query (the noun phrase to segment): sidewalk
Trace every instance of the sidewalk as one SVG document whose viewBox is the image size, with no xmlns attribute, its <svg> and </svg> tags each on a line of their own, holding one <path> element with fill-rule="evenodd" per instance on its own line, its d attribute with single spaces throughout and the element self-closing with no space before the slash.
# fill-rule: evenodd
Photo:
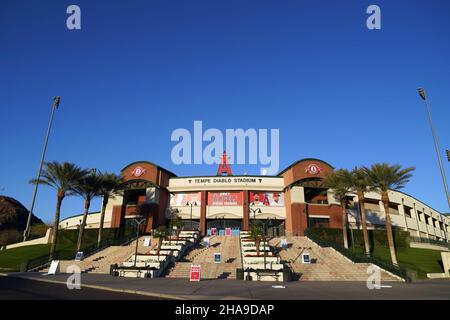
<svg viewBox="0 0 450 320">
<path fill-rule="evenodd" d="M 368 290 L 365 282 L 304 282 L 300 281 L 283 283 L 269 282 L 253 282 L 234 280 L 206 280 L 199 282 L 191 282 L 187 279 L 180 279 L 158 278 L 153 279 L 123 278 L 102 274 L 81 274 L 82 287 L 143 295 L 171 299 L 192 300 L 203 299 L 201 300 L 241 299 L 286 300 L 288 299 L 301 300 L 321 299 L 325 300 L 382 299 L 450 299 L 450 280 L 432 280 L 409 283 L 386 282 L 381 284 L 388 286 L 377 290 Z M 41 273 L 9 273 L 8 277 L 19 277 L 34 280 L 65 284 L 69 274 L 61 274 L 45 276 Z M 274 285 L 286 287 L 284 288 L 273 288 Z"/>
</svg>

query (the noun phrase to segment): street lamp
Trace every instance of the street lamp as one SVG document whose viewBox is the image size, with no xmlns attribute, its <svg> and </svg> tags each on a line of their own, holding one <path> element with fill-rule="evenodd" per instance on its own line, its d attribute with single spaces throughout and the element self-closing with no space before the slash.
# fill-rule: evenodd
<svg viewBox="0 0 450 320">
<path fill-rule="evenodd" d="M 249 206 L 249 210 L 252 214 L 253 212 L 253 218 L 255 221 L 256 217 L 256 213 L 261 214 L 262 212 L 260 208 L 256 208 L 254 209 L 250 207 L 250 204 Z"/>
<path fill-rule="evenodd" d="M 173 225 L 173 220 L 177 215 L 179 211 L 177 210 L 179 209 L 171 209 L 170 211 L 170 215 L 167 217 L 170 218 L 169 231 L 169 244 L 171 244 L 172 235 Z"/>
<path fill-rule="evenodd" d="M 53 105 L 47 131 L 43 148 L 39 165 L 37 177 L 33 194 L 32 201 L 28 216 L 27 221 L 26 227 L 23 234 L 23 241 L 27 240 L 30 234 L 30 224 L 33 211 L 35 203 L 35 200 L 40 180 L 41 173 L 42 169 L 42 166 L 44 162 L 45 154 L 51 129 L 52 124 L 55 110 L 58 109 L 60 102 L 60 98 L 61 97 L 57 96 L 53 98 Z"/>
<path fill-rule="evenodd" d="M 197 202 L 195 201 L 191 201 L 193 202 L 188 202 L 187 205 L 190 206 L 190 223 L 191 231 L 193 231 L 193 220 L 192 216 L 193 206 L 197 206 Z"/>
<path fill-rule="evenodd" d="M 450 150 L 446 150 L 446 153 L 448 161 L 450 162 Z"/>
<path fill-rule="evenodd" d="M 420 96 L 424 102 L 428 113 L 428 116 L 431 129 L 435 147 L 437 155 L 441 173 L 445 191 L 449 207 L 450 209 L 450 197 L 448 189 L 448 187 L 442 162 L 440 154 L 439 149 L 438 143 L 434 128 L 433 126 L 431 113 L 427 100 L 426 93 L 424 88 L 419 88 L 418 91 Z M 447 151 L 447 155 L 448 157 L 448 153 Z"/>
<path fill-rule="evenodd" d="M 140 225 L 144 223 L 145 223 L 146 219 L 138 219 L 136 218 L 132 220 L 136 223 L 136 243 L 135 252 L 134 267 L 136 267 L 137 259 L 138 246 L 139 238 Z"/>
</svg>

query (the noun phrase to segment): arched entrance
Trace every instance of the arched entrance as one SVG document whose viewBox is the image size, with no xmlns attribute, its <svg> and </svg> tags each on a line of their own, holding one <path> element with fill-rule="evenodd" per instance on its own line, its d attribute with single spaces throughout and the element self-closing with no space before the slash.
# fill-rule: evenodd
<svg viewBox="0 0 450 320">
<path fill-rule="evenodd" d="M 225 235 L 225 229 L 230 228 L 232 234 L 236 234 L 240 232 L 242 225 L 242 220 L 234 219 L 229 219 L 219 218 L 217 219 L 208 219 L 206 222 L 207 235 L 211 235 L 211 230 L 215 228 L 217 232 L 217 235 Z"/>
</svg>

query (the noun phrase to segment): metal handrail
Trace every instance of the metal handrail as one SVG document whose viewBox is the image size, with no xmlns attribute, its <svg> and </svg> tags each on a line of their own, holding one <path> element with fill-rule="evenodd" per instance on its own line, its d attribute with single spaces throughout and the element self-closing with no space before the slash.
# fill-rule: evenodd
<svg viewBox="0 0 450 320">
<path fill-rule="evenodd" d="M 86 257 L 96 253 L 110 246 L 115 245 L 122 245 L 135 238 L 126 238 L 116 239 L 105 239 L 101 241 L 100 245 L 96 244 L 86 247 L 83 250 L 84 257 Z M 49 259 L 51 255 L 47 254 L 42 256 L 29 260 L 21 264 L 20 269 L 21 272 L 27 272 L 44 268 L 48 266 L 51 262 Z M 64 252 L 55 252 L 53 260 L 60 260 L 73 259 L 74 255 L 75 254 L 62 251 Z"/>
<path fill-rule="evenodd" d="M 331 247 L 352 261 L 356 263 L 371 263 L 394 274 L 399 277 L 403 278 L 404 280 L 409 282 L 413 280 L 411 278 L 408 274 L 407 270 L 401 267 L 397 266 L 373 256 L 368 256 L 364 254 L 358 254 L 347 249 L 342 245 L 328 240 L 322 239 L 316 236 L 308 229 L 305 230 L 305 235 L 318 244 L 323 247 Z"/>
<path fill-rule="evenodd" d="M 423 243 L 436 245 L 444 247 L 450 248 L 450 243 L 448 242 L 432 239 L 410 236 L 410 242 L 415 243 Z"/>
</svg>

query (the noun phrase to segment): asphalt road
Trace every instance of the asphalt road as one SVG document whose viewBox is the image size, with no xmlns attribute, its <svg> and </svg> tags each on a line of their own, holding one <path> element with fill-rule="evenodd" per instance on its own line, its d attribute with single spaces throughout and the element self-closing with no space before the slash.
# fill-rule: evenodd
<svg viewBox="0 0 450 320">
<path fill-rule="evenodd" d="M 152 299 L 161 295 L 165 298 L 170 299 L 205 300 L 232 299 L 291 300 L 391 300 L 399 299 L 414 300 L 450 300 L 450 280 L 428 280 L 411 283 L 395 282 L 383 282 L 381 289 L 368 290 L 365 282 L 318 282 L 300 281 L 283 283 L 239 281 L 231 280 L 205 280 L 198 282 L 189 282 L 189 279 L 175 279 L 165 278 L 145 279 L 113 277 L 109 275 L 97 274 L 82 274 L 81 283 L 86 286 L 79 290 L 68 290 L 65 284 L 68 274 L 59 274 L 51 276 L 45 276 L 39 273 L 17 273 L 4 277 L 0 277 L 0 299 L 15 299 L 19 298 L 28 299 L 83 299 Z M 147 294 L 149 296 L 117 292 L 105 291 L 87 287 L 89 286 L 101 287 L 117 290 L 127 290 L 136 291 Z M 21 279 L 17 277 L 29 277 L 40 281 Z M 63 284 L 46 283 L 41 281 L 57 281 Z"/>
<path fill-rule="evenodd" d="M 105 300 L 162 300 L 161 298 L 132 294 L 85 288 L 70 290 L 63 284 L 46 283 L 42 282 L 11 277 L 0 277 L 0 300 L 73 300 L 96 300 L 100 299 Z"/>
</svg>

